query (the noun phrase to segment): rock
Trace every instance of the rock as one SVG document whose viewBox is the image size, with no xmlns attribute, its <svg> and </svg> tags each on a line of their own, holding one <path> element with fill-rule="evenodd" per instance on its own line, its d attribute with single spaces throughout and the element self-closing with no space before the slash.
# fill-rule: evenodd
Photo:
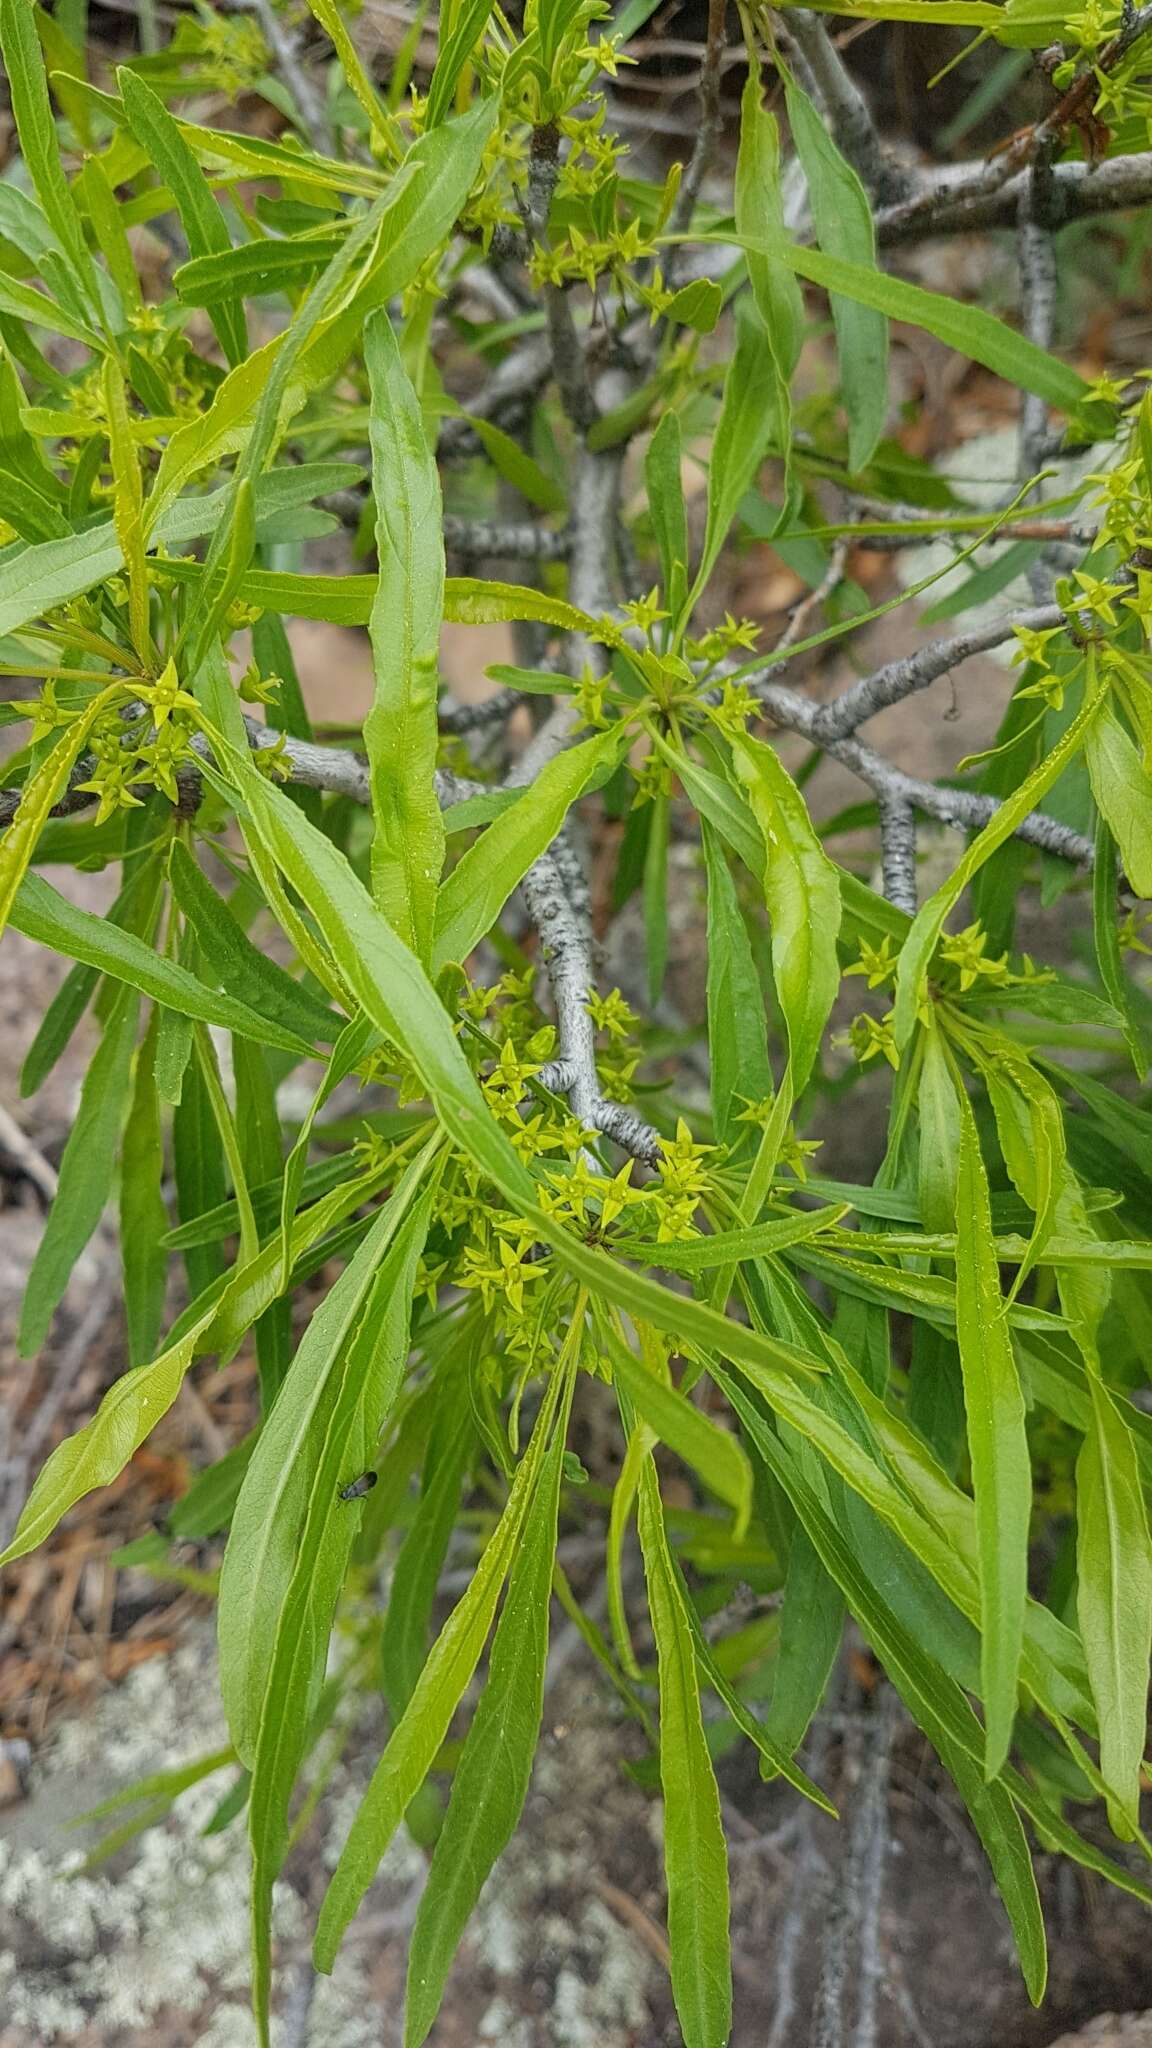
<svg viewBox="0 0 1152 2048">
<path fill-rule="evenodd" d="M 1063 2035 L 1051 2048 L 1152 2048 L 1152 2012 L 1122 2014 L 1100 2014 L 1079 2031 Z"/>
</svg>

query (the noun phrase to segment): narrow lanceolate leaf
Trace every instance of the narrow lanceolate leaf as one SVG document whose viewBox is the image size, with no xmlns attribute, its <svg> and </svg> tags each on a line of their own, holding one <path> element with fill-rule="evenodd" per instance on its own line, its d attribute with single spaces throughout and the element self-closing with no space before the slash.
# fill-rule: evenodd
<svg viewBox="0 0 1152 2048">
<path fill-rule="evenodd" d="M 640 1479 L 638 1523 L 659 1672 L 661 1783 L 664 1801 L 664 1844 L 672 1989 L 686 2048 L 726 2048 L 731 2024 L 728 1867 L 718 1791 L 704 1732 L 693 1638 L 684 1617 L 664 1523 L 655 1468 L 649 1457 Z"/>
<path fill-rule="evenodd" d="M 83 714 L 71 724 L 24 786 L 16 816 L 0 840 L 0 934 L 7 924 L 17 892 L 29 866 L 37 839 L 51 810 L 59 798 L 96 722 L 126 694 L 122 685 L 114 685 L 98 694 Z"/>
<path fill-rule="evenodd" d="M 737 230 L 751 245 L 747 256 L 750 285 L 761 325 L 761 347 L 771 367 L 773 388 L 771 413 L 765 424 L 771 444 L 790 463 L 791 379 L 800 350 L 804 324 L 804 310 L 800 290 L 791 269 L 779 259 L 778 249 L 787 239 L 781 195 L 781 157 L 778 123 L 762 104 L 762 87 L 758 67 L 751 65 L 744 90 L 734 196 Z"/>
<path fill-rule="evenodd" d="M 34 1354 L 42 1345 L 55 1312 L 66 1291 L 73 1268 L 95 1230 L 110 1195 L 125 1112 L 140 1002 L 133 991 L 120 989 L 109 1012 L 100 1045 L 86 1074 L 78 1111 L 61 1164 L 59 1185 L 31 1270 L 21 1312 L 19 1348 L 26 1357 Z"/>
<path fill-rule="evenodd" d="M 1037 806 L 1082 749 L 1104 700 L 1091 697 L 1040 763 L 1012 795 L 1004 799 L 992 817 L 970 845 L 945 883 L 920 907 L 900 953 L 894 1003 L 893 1029 L 898 1047 L 903 1049 L 912 1036 L 923 997 L 929 963 L 946 921 L 970 882 L 1001 845 L 1011 838 L 1026 815 Z"/>
<path fill-rule="evenodd" d="M 1090 397 L 1090 388 L 1077 372 L 985 310 L 896 278 L 873 267 L 789 242 L 779 250 L 781 260 L 806 279 L 894 319 L 917 326 L 1022 389 L 1031 391 L 1068 412 Z"/>
<path fill-rule="evenodd" d="M 1114 1833 L 1131 1840 L 1139 1827 L 1140 1778 L 1146 1742 L 1148 1673 L 1152 1639 L 1152 1559 L 1147 1518 L 1135 1445 L 1118 1403 L 1096 1373 L 1090 1373 L 1091 1417 L 1076 1467 L 1078 1616 L 1099 1723 L 1101 1773 L 1110 1789 L 1109 1814 Z"/>
<path fill-rule="evenodd" d="M 381 1263 L 416 1202 L 420 1176 L 431 1162 L 427 1147 L 374 1221 L 371 1230 L 311 1320 L 280 1393 L 261 1432 L 238 1498 L 221 1577 L 218 1625 L 222 1689 L 229 1727 L 238 1755 L 250 1765 L 254 1761 L 265 1694 L 288 1589 L 296 1564 L 301 1525 L 313 1493 L 329 1413 L 338 1392 L 346 1350 L 357 1328 Z M 278 1246 L 265 1248 L 276 1261 Z"/>
<path fill-rule="evenodd" d="M 513 805 L 498 817 L 463 856 L 441 889 L 437 906 L 432 966 L 435 972 L 449 961 L 464 961 L 496 921 L 507 900 L 537 858 L 548 849 L 574 802 L 596 781 L 608 776 L 626 743 L 625 729 L 614 727 L 554 757 Z"/>
<path fill-rule="evenodd" d="M 857 173 L 840 152 L 830 131 L 806 94 L 792 79 L 785 79 L 789 125 L 806 177 L 818 242 L 826 254 L 875 269 L 875 233 L 871 205 Z M 888 322 L 883 313 L 833 292 L 830 303 L 837 336 L 841 391 L 849 427 L 849 468 L 858 473 L 868 465 L 883 431 L 888 407 Z"/>
<path fill-rule="evenodd" d="M 988 1185 L 975 1120 L 965 1092 L 959 1089 L 960 1133 L 956 1195 L 957 1248 L 956 1315 L 976 1513 L 982 1622 L 981 1667 L 986 1729 L 985 1776 L 991 1782 L 1007 1759 L 1015 1716 L 1027 1586 L 1027 1555 L 1031 1486 L 1024 1403 L 1004 1310 L 992 1231 Z"/>
<path fill-rule="evenodd" d="M 351 1829 L 322 1906 L 313 1954 L 318 1969 L 331 1971 L 342 1938 L 410 1802 L 427 1775 L 478 1662 L 489 1633 L 502 1586 L 522 1544 L 527 1521 L 540 1484 L 546 1452 L 562 1395 L 561 1435 L 571 1392 L 571 1376 L 554 1371 L 528 1449 L 518 1466 L 508 1501 L 465 1593 L 437 1638 L 406 1710 L 385 1749 Z"/>
<path fill-rule="evenodd" d="M 333 1042 L 342 1027 L 341 1021 L 320 997 L 298 982 L 250 941 L 226 902 L 221 899 L 186 846 L 176 840 L 169 855 L 169 872 L 175 897 L 196 936 L 204 964 L 232 998 L 243 1003 L 262 1018 L 306 1042 Z"/>
<path fill-rule="evenodd" d="M 212 1312 L 208 1311 L 152 1364 L 124 1372 L 105 1396 L 91 1422 L 54 1449 L 35 1481 L 10 1544 L 0 1556 L 0 1567 L 31 1551 L 45 1539 L 77 1501 L 96 1488 L 111 1484 L 174 1401 Z"/>
<path fill-rule="evenodd" d="M 159 1094 L 156 1086 L 155 1063 L 160 1013 L 154 1010 L 135 1062 L 131 1097 L 122 1145 L 120 1197 L 120 1239 L 124 1278 L 125 1317 L 130 1366 L 140 1366 L 153 1356 L 159 1337 L 163 1315 L 167 1261 L 163 1239 L 169 1223 L 161 1191 L 164 1157 Z"/>
<path fill-rule="evenodd" d="M 1140 754 L 1109 704 L 1103 703 L 1087 737 L 1085 753 L 1094 799 L 1119 848 L 1121 863 L 1134 892 L 1141 897 L 1152 896 L 1152 784 L 1142 765 Z"/>
<path fill-rule="evenodd" d="M 528 1788 L 542 1718 L 549 1612 L 564 1452 L 563 1431 L 556 1430 L 513 1568 L 490 1656 L 487 1681 L 455 1773 L 448 1812 L 438 1838 L 409 1949 L 404 2048 L 421 2048 L 436 2018 L 450 1966 L 466 1924 L 489 1873 L 515 1830 Z"/>
<path fill-rule="evenodd" d="M 33 9 L 28 0 L 0 0 L 0 39 L 12 107 L 23 158 L 47 220 L 67 258 L 72 279 L 92 315 L 99 319 L 101 300 L 94 262 L 87 248 L 79 215 L 63 169 Z"/>
<path fill-rule="evenodd" d="M 374 820 L 372 874 L 374 895 L 400 937 L 426 964 L 430 958 L 437 889 L 444 852 L 443 824 L 434 784 L 437 745 L 438 648 L 444 597 L 444 560 L 441 493 L 435 459 L 429 447 L 420 404 L 406 372 L 388 313 L 380 310 L 366 325 L 364 343 L 371 388 L 370 429 L 379 575 L 370 624 L 375 677 L 374 703 L 365 724 Z"/>
<path fill-rule="evenodd" d="M 186 967 L 161 955 L 131 931 L 73 905 L 39 875 L 26 875 L 17 894 L 10 920 L 16 930 L 63 955 L 90 966 L 178 1013 L 302 1056 L 314 1050 L 314 1037 L 331 1035 L 339 1021 L 334 1019 L 322 1034 L 314 1028 L 323 1006 L 285 975 L 281 979 L 296 995 L 288 999 L 281 983 L 266 976 L 257 992 L 260 1011 L 232 994 L 210 988 Z"/>
<path fill-rule="evenodd" d="M 450 16 L 451 26 L 442 36 L 439 53 L 432 77 L 425 112 L 425 123 L 430 130 L 450 112 L 456 86 L 493 10 L 494 0 L 462 0 Z"/>
<path fill-rule="evenodd" d="M 734 1508 L 736 1519 L 734 1534 L 739 1541 L 747 1529 L 752 1500 L 752 1471 L 738 1438 L 712 1421 L 666 1379 L 662 1380 L 621 1340 L 616 1340 L 609 1325 L 612 1367 L 617 1383 L 625 1389 L 639 1415 L 654 1434 L 700 1475 L 712 1491 Z"/>
<path fill-rule="evenodd" d="M 852 1610 L 915 1719 L 930 1739 L 955 1780 L 986 1851 L 1011 1922 L 1028 1990 L 1034 2004 L 1042 1998 L 1047 1973 L 1043 1917 L 1025 1838 L 1015 1806 L 1001 1782 L 986 1784 L 974 1759 L 979 1755 L 981 1730 L 963 1689 L 884 1597 L 801 1470 L 800 1465 L 734 1382 L 722 1380 L 749 1436 L 787 1492 L 830 1575 L 845 1592 Z"/>
<path fill-rule="evenodd" d="M 733 759 L 765 841 L 764 891 L 772 928 L 773 975 L 788 1031 L 793 1093 L 798 1097 L 813 1071 L 825 1026 L 839 987 L 839 969 L 836 941 L 842 915 L 838 871 L 823 849 L 801 795 L 771 746 L 744 738 L 734 744 Z"/>
<path fill-rule="evenodd" d="M 252 1910 L 255 2014 L 262 2043 L 268 2039 L 273 1885 L 288 1849 L 291 1794 L 308 1745 L 309 1731 L 326 1666 L 332 1625 L 362 1513 L 341 1497 L 342 1489 L 372 1463 L 382 1423 L 399 1387 L 407 1357 L 412 1294 L 432 1208 L 433 1188 L 428 1186 L 400 1224 L 384 1259 L 378 1264 L 360 1325 L 337 1358 L 323 1409 L 315 1410 L 310 1451 L 314 1463 L 295 1563 L 280 1610 L 259 1718 L 249 1804 L 249 1831 L 253 1857 Z M 290 1377 L 281 1392 L 290 1398 Z"/>
<path fill-rule="evenodd" d="M 741 297 L 736 303 L 736 348 L 726 372 L 723 403 L 709 458 L 707 519 L 703 551 L 687 608 L 691 608 L 708 581 L 741 502 L 753 482 L 769 446 L 780 438 L 781 379 L 760 315 L 750 302 Z"/>
<path fill-rule="evenodd" d="M 717 1133 L 723 1143 L 733 1143 L 740 1134 L 739 1118 L 748 1105 L 765 1100 L 773 1086 L 768 1058 L 764 1000 L 734 882 L 718 836 L 706 825 L 702 828 L 707 877 L 707 1000 L 712 1099 Z"/>
</svg>

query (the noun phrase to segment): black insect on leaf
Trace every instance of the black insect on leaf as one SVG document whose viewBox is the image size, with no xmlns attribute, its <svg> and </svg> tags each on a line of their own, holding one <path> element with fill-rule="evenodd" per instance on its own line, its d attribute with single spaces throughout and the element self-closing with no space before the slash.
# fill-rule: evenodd
<svg viewBox="0 0 1152 2048">
<path fill-rule="evenodd" d="M 373 1469 L 361 1474 L 346 1486 L 340 1490 L 339 1498 L 343 1501 L 351 1501 L 364 1497 L 376 1486 L 378 1475 Z"/>
</svg>

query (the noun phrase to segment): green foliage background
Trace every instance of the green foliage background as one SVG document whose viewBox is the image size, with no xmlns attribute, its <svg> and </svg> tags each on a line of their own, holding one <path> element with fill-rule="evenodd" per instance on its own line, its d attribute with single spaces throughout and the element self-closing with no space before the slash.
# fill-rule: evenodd
<svg viewBox="0 0 1152 2048">
<path fill-rule="evenodd" d="M 0 0 L 19 159 L 0 187 L 0 663 L 40 687 L 3 713 L 23 728 L 4 773 L 0 919 L 76 964 L 41 1022 L 24 1074 L 34 1091 L 91 1008 L 101 1030 L 22 1313 L 22 1348 L 37 1350 L 108 1201 L 119 1201 L 129 1362 L 90 1422 L 48 1458 L 6 1556 L 27 1553 L 91 1490 L 112 1481 L 174 1400 L 191 1362 L 254 1342 L 263 1422 L 174 1511 L 170 1536 L 228 1534 L 219 1588 L 221 1679 L 235 1763 L 252 1844 L 254 2011 L 268 2040 L 272 1887 L 291 1843 L 295 1795 L 345 1694 L 382 1681 L 392 1729 L 327 1891 L 315 1943 L 324 1970 L 482 1672 L 412 1939 L 406 2041 L 427 2038 L 468 1913 L 520 1814 L 540 1725 L 551 1597 L 575 1601 L 554 1560 L 560 1518 L 603 1529 L 611 1627 L 584 1637 L 659 1748 L 674 1994 L 688 2048 L 720 2045 L 730 2031 L 726 1854 L 702 1696 L 805 1798 L 828 1804 L 797 1762 L 850 1614 L 958 1786 L 1008 1909 L 1030 1994 L 1043 1995 L 1046 1950 L 1030 1845 L 1057 1850 L 1147 1901 L 1140 1814 L 1152 1593 L 1146 1505 L 1152 1430 L 1144 1410 L 1152 1257 L 1152 1115 L 1145 1101 L 1149 999 L 1127 971 L 1152 889 L 1151 412 L 1139 380 L 1086 380 L 1042 344 L 1043 284 L 1024 266 L 1028 331 L 883 270 L 885 238 L 938 231 L 941 196 L 907 187 L 852 109 L 817 15 L 740 13 L 748 72 L 729 207 L 702 203 L 725 11 L 714 6 L 698 150 L 660 185 L 632 176 L 600 91 L 651 8 L 529 0 L 515 22 L 487 0 L 446 4 L 427 92 L 413 85 L 414 35 L 378 82 L 330 0 L 312 0 L 323 70 L 302 70 L 281 17 L 201 10 L 98 86 L 88 78 L 83 7 Z M 838 639 L 872 616 L 829 559 L 828 479 L 870 500 L 874 535 L 964 530 L 962 556 L 1026 519 L 1059 518 L 1079 551 L 1041 604 L 1005 618 L 1019 683 L 993 751 L 938 788 L 910 781 L 855 740 L 856 726 L 963 657 L 890 665 L 823 711 L 779 682 L 789 652 Z M 1013 48 L 1060 43 L 1054 114 L 969 176 L 973 204 L 1021 182 L 1039 234 L 1053 165 L 1092 204 L 1084 109 L 1138 185 L 1149 110 L 1141 16 L 1034 0 L 881 0 L 837 13 L 961 25 Z M 1047 501 L 1032 462 L 1003 512 L 976 522 L 888 440 L 890 320 L 926 331 L 1015 387 L 1041 432 L 1097 445 L 1097 467 L 1074 495 Z M 584 800 L 624 822 L 615 900 L 641 892 L 653 1011 L 667 964 L 670 816 L 692 811 L 706 889 L 711 1116 L 687 1118 L 660 1032 L 592 978 L 586 883 L 568 821 Z M 766 516 L 756 480 L 771 457 L 784 484 L 775 538 L 806 548 L 832 622 L 772 651 L 747 622 L 698 623 L 723 548 Z M 443 620 L 520 623 L 533 656 L 496 679 L 540 714 L 525 751 L 502 762 L 440 695 Z M 376 695 L 361 735 L 313 735 L 283 622 L 300 618 L 368 628 Z M 872 795 L 845 823 L 879 832 L 885 892 L 835 852 L 770 738 L 780 726 L 855 766 Z M 872 1187 L 823 1179 L 806 1133 L 830 1092 L 879 1067 L 889 1078 L 888 1146 Z M 1015 910 L 1038 882 L 1086 908 L 1095 960 L 1046 966 L 1015 950 Z M 567 1431 L 588 1376 L 612 1390 L 623 1453 L 614 1490 L 586 1489 Z M 446 331 L 493 381 L 523 379 L 516 431 L 453 400 L 440 377 Z M 181 105 L 206 88 L 265 96 L 286 124 L 278 141 L 188 118 Z M 468 1588 L 435 1632 L 440 1567 L 479 1475 L 483 1548 Z M 917 905 L 915 819 L 924 812 L 971 828 L 951 876 Z M 438 456 L 451 432 L 479 465 L 491 520 L 445 519 Z M 798 402 L 793 372 L 826 294 L 836 338 L 839 390 Z M 43 873 L 51 864 L 119 869 L 107 917 L 76 909 Z M 771 64 L 806 185 L 811 232 L 786 225 L 781 134 L 765 90 Z M 724 1636 L 702 1626 L 742 1581 L 783 1597 L 764 1621 Z M 305 553 L 351 506 L 364 570 L 316 574 Z M 862 983 L 848 1080 L 829 1067 L 830 1018 L 848 975 Z M 146 291 L 131 230 L 150 225 L 175 249 L 167 297 Z M 477 274 L 518 279 L 498 317 L 466 320 L 454 309 Z M 324 1111 L 349 1076 L 388 1090 L 355 1131 Z M 320 1078 L 303 1124 L 282 1125 L 276 1089 L 305 1060 Z M 523 583 L 446 574 L 446 541 L 474 563 L 522 558 Z M 292 1295 L 338 1261 L 342 1270 L 293 1348 Z M 706 525 L 691 542 L 681 478 L 707 448 Z M 634 1524 L 644 1560 L 647 1622 L 625 1600 L 621 1557 Z M 666 1452 L 694 1475 L 698 1511 L 665 1508 Z M 379 1621 L 357 1597 L 389 1564 L 391 1596 Z M 1108 1855 L 1080 1813 L 1098 1800 L 1121 1847 Z M 188 1305 L 164 1327 L 174 1260 Z"/>
</svg>

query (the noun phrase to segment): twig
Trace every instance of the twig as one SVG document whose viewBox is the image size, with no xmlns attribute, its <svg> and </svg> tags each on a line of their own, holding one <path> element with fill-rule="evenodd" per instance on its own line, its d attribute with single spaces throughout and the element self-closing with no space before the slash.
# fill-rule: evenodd
<svg viewBox="0 0 1152 2048">
<path fill-rule="evenodd" d="M 531 521 L 503 522 L 445 514 L 442 523 L 445 549 L 471 560 L 506 559 L 532 561 L 562 560 L 569 552 L 570 538 L 568 531 L 548 528 Z M 359 528 L 369 497 L 365 491 L 340 490 L 326 495 L 319 502 L 337 515 L 345 526 L 354 531 Z"/>
<path fill-rule="evenodd" d="M 687 228 L 692 218 L 722 127 L 721 84 L 725 52 L 725 23 L 728 0 L 709 0 L 706 44 L 699 86 L 700 120 L 692 153 L 680 187 L 672 217 L 672 229 L 678 233 Z M 670 252 L 666 267 L 668 279 L 672 280 L 675 270 L 674 252 Z"/>
<path fill-rule="evenodd" d="M 888 795 L 879 799 L 883 894 L 896 907 L 914 916 L 917 908 L 915 813 L 910 803 Z"/>
<path fill-rule="evenodd" d="M 557 531 L 529 522 L 499 522 L 446 515 L 442 521 L 446 549 L 473 560 L 507 559 L 530 561 L 551 561 L 563 559 L 570 552 L 571 538 L 567 531 Z"/>
<path fill-rule="evenodd" d="M 660 1136 L 630 1109 L 602 1097 L 596 1065 L 595 1032 L 587 1002 L 595 986 L 588 926 L 572 904 L 552 854 L 540 858 L 525 877 L 521 888 L 531 920 L 538 933 L 556 1008 L 560 1063 L 551 1067 L 552 1084 L 562 1083 L 574 1115 L 588 1128 L 601 1132 L 636 1158 L 652 1165 L 660 1154 Z"/>
<path fill-rule="evenodd" d="M 846 562 L 853 543 L 853 536 L 847 534 L 840 537 L 832 548 L 827 569 L 820 580 L 797 605 L 773 650 L 774 654 L 793 645 L 804 636 L 810 619 L 837 587 L 843 578 Z"/>
<path fill-rule="evenodd" d="M 0 1103 L 0 1151 L 6 1153 L 49 1202 L 53 1200 L 58 1189 L 58 1177 L 56 1172 L 4 1106 Z"/>
<path fill-rule="evenodd" d="M 1010 640 L 1016 626 L 1037 632 L 1064 626 L 1064 615 L 1059 606 L 1053 605 L 1034 609 L 979 629 L 928 645 L 913 654 L 886 664 L 818 709 L 814 722 L 816 736 L 825 743 L 852 733 L 885 708 L 925 688 L 975 654 L 986 652 Z"/>
<path fill-rule="evenodd" d="M 285 2005 L 281 2021 L 280 2048 L 307 2048 L 310 2030 L 311 2014 L 317 1982 L 316 1972 L 310 1959 L 305 1959 L 299 1966 Z"/>
<path fill-rule="evenodd" d="M 826 1866 L 816 1842 L 812 1809 L 806 1805 L 801 1818 L 801 1847 L 795 1860 L 789 1905 L 777 1938 L 775 1957 L 775 2006 L 765 2048 L 790 2048 L 796 2037 L 793 2025 L 797 2001 L 796 1982 L 801 1940 Z M 818 1781 L 823 1777 L 828 1755 L 830 1732 L 822 1717 L 816 1718 L 804 1766 Z"/>
<path fill-rule="evenodd" d="M 893 1694 L 882 1680 L 868 1722 L 852 1724 L 847 1740 L 857 1754 L 858 1774 L 853 1801 L 850 1831 L 835 1890 L 825 1921 L 820 1974 L 810 2036 L 810 2048 L 845 2048 L 848 2040 L 845 1996 L 851 1959 L 856 1957 L 859 1992 L 851 2048 L 875 2048 L 877 1995 L 882 1974 L 880 1955 L 880 1916 L 888 1835 L 887 1785 L 894 1725 Z"/>
<path fill-rule="evenodd" d="M 1017 242 L 1022 292 L 1023 327 L 1028 339 L 1048 351 L 1053 337 L 1056 290 L 1056 265 L 1052 234 L 1048 226 L 1051 165 L 1042 157 L 1030 169 L 1020 204 Z M 1026 479 L 1041 469 L 1048 430 L 1048 405 L 1042 396 L 1025 390 L 1021 404 L 1019 476 Z"/>
<path fill-rule="evenodd" d="M 878 245 L 888 247 L 929 238 L 1009 226 L 1016 222 L 1028 172 L 1019 170 L 1005 184 L 989 189 L 983 163 L 944 167 L 911 198 L 878 211 L 875 218 Z M 1075 159 L 1053 165 L 1047 224 L 1055 228 L 1071 220 L 1144 205 L 1152 195 L 1152 152 L 1103 160 L 1099 165 Z"/>
<path fill-rule="evenodd" d="M 490 697 L 474 703 L 441 701 L 438 717 L 440 731 L 459 736 L 485 730 L 494 725 L 505 723 L 519 707 L 528 700 L 527 693 L 508 686 L 499 690 Z"/>
<path fill-rule="evenodd" d="M 897 1716 L 895 1692 L 887 1682 L 881 1679 L 875 1696 L 874 1710 L 866 1739 L 864 1767 L 856 1795 L 849 1849 L 850 1875 L 854 1898 L 858 1899 L 859 1953 L 859 1994 L 852 2048 L 875 2048 L 878 2000 L 885 1973 L 881 1953 L 881 1913 L 889 1838 L 888 1781 Z"/>
<path fill-rule="evenodd" d="M 307 138 L 315 153 L 331 158 L 337 155 L 335 138 L 320 94 L 299 59 L 296 38 L 285 26 L 269 0 L 237 0 L 243 10 L 254 13 L 277 66 L 296 103 Z"/>
<path fill-rule="evenodd" d="M 964 829 L 981 829 L 1000 807 L 1000 799 L 977 792 L 932 784 L 907 774 L 853 737 L 829 741 L 819 730 L 820 707 L 770 677 L 760 680 L 754 675 L 746 679 L 772 721 L 809 739 L 861 778 L 878 796 L 904 801 L 929 816 Z M 1031 812 L 1016 827 L 1015 837 L 1077 865 L 1091 867 L 1095 855 L 1091 841 L 1041 812 Z"/>
<path fill-rule="evenodd" d="M 800 50 L 825 108 L 835 141 L 875 201 L 888 205 L 905 197 L 908 179 L 887 157 L 866 103 L 820 18 L 800 7 L 788 9 L 787 24 L 790 36 Z"/>
<path fill-rule="evenodd" d="M 1048 223 L 1050 212 L 1051 150 L 1039 155 L 1030 169 L 1021 202 L 1017 235 L 1024 331 L 1030 341 L 1048 351 L 1053 339 L 1057 281 L 1053 235 Z M 1042 468 L 1049 429 L 1048 405 L 1042 396 L 1025 390 L 1020 401 L 1018 476 L 1024 481 Z M 1051 600 L 1055 581 L 1050 556 L 1045 553 L 1030 565 L 1028 579 L 1032 595 L 1038 603 Z"/>
<path fill-rule="evenodd" d="M 1102 75 L 1113 69 L 1152 25 L 1152 5 L 1133 13 L 1118 35 L 1082 73 L 1044 120 L 1021 133 L 1006 149 L 980 166 L 971 166 L 936 177 L 927 188 L 877 218 L 878 240 L 883 243 L 1011 221 L 1016 216 L 1023 179 L 1010 194 L 1009 189 L 1028 164 L 1045 156 L 1061 140 L 1067 127 L 1090 110 Z M 1145 197 L 1151 158 L 1147 155 L 1095 166 L 1058 166 L 1048 195 L 1052 210 L 1047 225 L 1054 226 L 1075 212 L 1138 204 Z"/>
</svg>

